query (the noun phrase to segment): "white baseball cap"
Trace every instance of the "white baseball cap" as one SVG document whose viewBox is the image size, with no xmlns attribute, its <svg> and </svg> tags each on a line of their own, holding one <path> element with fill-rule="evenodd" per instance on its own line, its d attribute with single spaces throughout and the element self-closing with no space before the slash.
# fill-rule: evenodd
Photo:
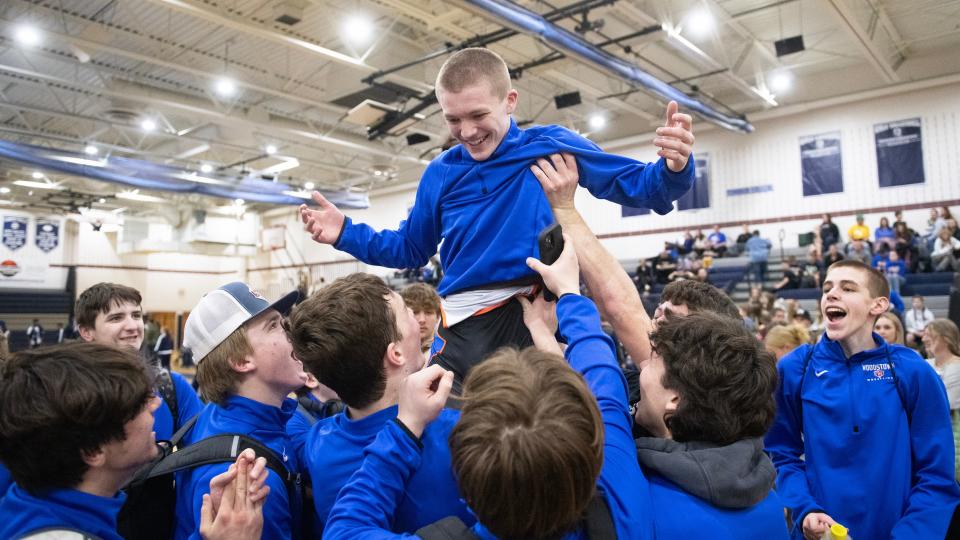
<svg viewBox="0 0 960 540">
<path fill-rule="evenodd" d="M 190 314 L 185 325 L 183 346 L 192 350 L 194 362 L 198 364 L 214 349 L 243 324 L 268 309 L 275 309 L 283 315 L 287 314 L 299 298 L 299 292 L 295 290 L 285 295 L 272 304 L 248 285 L 242 282 L 232 282 L 205 294 Z"/>
</svg>

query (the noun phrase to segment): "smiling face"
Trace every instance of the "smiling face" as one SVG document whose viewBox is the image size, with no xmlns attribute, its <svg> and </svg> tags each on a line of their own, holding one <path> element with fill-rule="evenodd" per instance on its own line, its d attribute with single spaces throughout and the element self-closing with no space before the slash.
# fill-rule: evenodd
<svg viewBox="0 0 960 540">
<path fill-rule="evenodd" d="M 897 329 L 893 322 L 885 316 L 880 316 L 874 326 L 874 331 L 882 337 L 886 343 L 891 344 L 897 343 Z"/>
<path fill-rule="evenodd" d="M 854 340 L 860 343 L 866 343 L 870 338 L 876 317 L 888 309 L 889 301 L 886 297 L 874 297 L 866 285 L 868 278 L 865 270 L 848 266 L 839 266 L 829 270 L 823 286 L 823 297 L 821 303 L 821 309 L 827 335 L 831 340 L 837 341 Z"/>
<path fill-rule="evenodd" d="M 511 88 L 503 98 L 496 95 L 491 84 L 485 80 L 474 84 L 465 86 L 458 93 L 437 87 L 437 97 L 452 138 L 460 142 L 474 160 L 485 161 L 493 154 L 510 127 L 510 115 L 516 108 L 518 93 Z"/>
<path fill-rule="evenodd" d="M 248 341 L 253 351 L 247 358 L 255 367 L 255 375 L 263 385 L 272 389 L 279 395 L 286 395 L 303 386 L 307 380 L 302 362 L 295 357 L 286 331 L 283 327 L 281 314 L 276 309 L 268 309 L 245 323 Z"/>
<path fill-rule="evenodd" d="M 98 313 L 94 322 L 93 328 L 80 327 L 79 332 L 83 340 L 116 347 L 139 351 L 143 340 L 144 328 L 142 310 L 139 305 L 126 301 L 115 301 L 106 313 Z"/>
</svg>

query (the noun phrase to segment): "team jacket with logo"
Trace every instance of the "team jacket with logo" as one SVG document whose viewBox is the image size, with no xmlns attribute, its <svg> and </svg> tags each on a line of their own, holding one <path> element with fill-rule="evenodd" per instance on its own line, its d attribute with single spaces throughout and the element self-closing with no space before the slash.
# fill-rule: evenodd
<svg viewBox="0 0 960 540">
<path fill-rule="evenodd" d="M 648 207 L 663 215 L 672 210 L 672 202 L 689 190 L 694 180 L 695 166 L 692 154 L 684 171 L 675 174 L 667 168 L 663 159 L 650 164 L 605 152 L 592 142 L 560 126 L 540 126 L 522 130 L 511 120 L 510 128 L 492 156 L 483 162 L 474 161 L 461 144 L 450 149 L 431 162 L 422 176 L 410 214 L 397 230 L 376 231 L 368 225 L 354 223 L 348 217 L 335 247 L 369 264 L 395 268 L 417 268 L 424 265 L 443 239 L 440 254 L 446 272 L 438 288 L 441 296 L 474 287 L 515 281 L 534 276 L 525 263 L 526 257 L 538 255 L 538 233 L 555 219 L 539 183 L 529 168 L 537 159 L 554 153 L 567 152 L 576 155 L 581 185 L 597 197 L 631 207 Z"/>
<path fill-rule="evenodd" d="M 777 417 L 765 440 L 767 450 L 778 469 L 777 490 L 794 519 L 794 538 L 802 538 L 801 526 L 803 518 L 812 511 L 824 512 L 849 529 L 853 538 L 875 539 L 888 538 L 943 538 L 960 494 L 954 475 L 954 449 L 947 398 L 942 382 L 930 366 L 909 348 L 887 345 L 874 333 L 875 348 L 846 358 L 840 344 L 825 337 L 817 344 L 805 373 L 802 368 L 810 346 L 800 347 L 781 360 L 778 366 L 781 383 L 777 393 Z M 895 368 L 903 398 L 898 395 L 891 367 Z M 797 403 L 802 400 L 802 415 Z"/>
</svg>

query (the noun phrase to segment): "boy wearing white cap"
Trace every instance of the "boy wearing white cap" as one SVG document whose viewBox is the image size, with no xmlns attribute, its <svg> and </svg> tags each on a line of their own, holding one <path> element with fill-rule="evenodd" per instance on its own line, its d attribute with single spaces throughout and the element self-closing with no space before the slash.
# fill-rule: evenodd
<svg viewBox="0 0 960 540">
<path fill-rule="evenodd" d="M 297 402 L 286 397 L 307 381 L 302 363 L 295 358 L 282 321 L 300 295 L 295 290 L 272 304 L 243 282 L 233 282 L 207 293 L 191 312 L 185 326 L 184 345 L 192 349 L 197 367 L 197 379 L 201 394 L 210 402 L 197 417 L 196 423 L 183 439 L 186 444 L 220 434 L 241 434 L 250 436 L 269 448 L 285 463 L 292 476 L 298 469 L 293 445 L 286 433 L 286 423 L 297 409 Z M 211 478 L 225 471 L 230 464 L 225 463 L 197 467 L 177 474 L 176 539 L 198 538 L 202 497 Z M 271 470 L 266 483 L 271 489 L 264 507 L 263 539 L 286 539 L 299 537 L 301 502 L 297 490 L 288 490 L 289 481 Z"/>
</svg>

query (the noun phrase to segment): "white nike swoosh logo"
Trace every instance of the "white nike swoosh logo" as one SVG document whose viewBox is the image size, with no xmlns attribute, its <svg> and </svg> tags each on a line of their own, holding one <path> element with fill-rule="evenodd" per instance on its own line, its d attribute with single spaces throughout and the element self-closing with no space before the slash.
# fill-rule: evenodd
<svg viewBox="0 0 960 540">
<path fill-rule="evenodd" d="M 815 376 L 818 378 L 829 371 L 830 370 L 821 370 L 823 371 L 815 372 Z"/>
</svg>

